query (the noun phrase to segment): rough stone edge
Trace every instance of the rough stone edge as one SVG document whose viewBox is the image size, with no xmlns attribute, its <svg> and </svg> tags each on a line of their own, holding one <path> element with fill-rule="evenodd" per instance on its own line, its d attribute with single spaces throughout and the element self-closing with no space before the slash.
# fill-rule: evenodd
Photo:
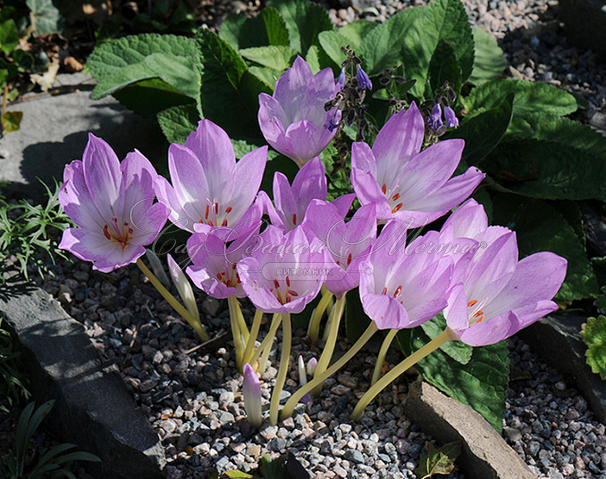
<svg viewBox="0 0 606 479">
<path fill-rule="evenodd" d="M 57 400 L 48 418 L 53 429 L 62 441 L 76 444 L 78 448 L 98 455 L 102 462 L 93 464 L 89 472 L 98 478 L 127 479 L 159 479 L 164 477 L 163 470 L 166 464 L 164 450 L 157 435 L 126 389 L 115 367 L 107 367 L 102 364 L 97 350 L 85 333 L 82 325 L 68 315 L 54 299 L 44 291 L 28 283 L 8 278 L 6 286 L 0 285 L 0 311 L 5 323 L 17 339 L 31 378 L 31 392 L 38 403 L 53 399 Z"/>
<path fill-rule="evenodd" d="M 463 448 L 460 458 L 455 462 L 468 477 L 487 479 L 537 479 L 526 464 L 482 416 L 467 406 L 443 394 L 426 382 L 417 382 L 412 384 L 404 404 L 404 410 L 409 419 L 419 425 L 424 431 L 443 443 L 463 441 Z"/>
<path fill-rule="evenodd" d="M 528 328 L 520 331 L 518 335 L 552 367 L 558 370 L 568 382 L 573 382 L 587 400 L 596 420 L 602 423 L 606 423 L 606 384 L 598 375 L 593 373 L 586 363 L 585 352 L 587 348 L 580 335 L 581 325 L 586 322 L 587 318 L 574 315 L 558 315 L 544 317 Z"/>
</svg>

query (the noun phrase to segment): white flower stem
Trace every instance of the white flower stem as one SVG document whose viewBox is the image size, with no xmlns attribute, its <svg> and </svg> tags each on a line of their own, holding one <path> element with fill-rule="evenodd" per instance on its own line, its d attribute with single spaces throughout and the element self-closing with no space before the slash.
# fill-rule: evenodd
<svg viewBox="0 0 606 479">
<path fill-rule="evenodd" d="M 263 314 L 260 310 L 257 309 L 254 317 L 253 322 L 248 340 L 246 341 L 246 345 L 243 357 L 243 363 L 250 363 L 250 360 L 253 354 L 254 345 L 257 339 L 260 327 Z"/>
<path fill-rule="evenodd" d="M 388 350 L 392 342 L 399 330 L 393 329 L 387 333 L 379 351 L 371 383 L 371 386 L 375 384 L 379 380 Z"/>
<path fill-rule="evenodd" d="M 147 267 L 139 257 L 136 263 L 139 268 L 146 276 L 158 291 L 175 310 L 180 315 L 188 322 L 197 333 L 203 341 L 208 341 L 210 338 L 199 321 L 183 306 L 171 294 L 151 271 Z"/>
<path fill-rule="evenodd" d="M 245 343 L 248 341 L 250 334 L 248 329 L 239 303 L 236 298 L 236 312 L 237 316 L 236 316 L 238 323 L 238 327 L 239 327 Z"/>
<path fill-rule="evenodd" d="M 329 377 L 337 371 L 353 357 L 368 341 L 378 329 L 373 320 L 362 335 L 346 353 L 330 367 L 320 375 L 309 382 L 304 386 L 298 389 L 288 400 L 282 411 L 282 419 L 292 416 L 295 407 L 304 395 L 308 393 L 318 385 L 323 383 Z"/>
<path fill-rule="evenodd" d="M 458 338 L 451 329 L 447 327 L 445 331 L 414 353 L 409 356 L 396 366 L 389 371 L 364 394 L 357 404 L 350 418 L 355 421 L 361 417 L 366 407 L 384 388 L 411 367 L 444 344 L 449 341 Z"/>
<path fill-rule="evenodd" d="M 269 331 L 261 344 L 254 353 L 249 363 L 255 368 L 255 362 L 259 361 L 259 357 L 263 352 L 263 356 L 256 368 L 256 369 L 261 375 L 265 370 L 265 365 L 274 340 L 276 331 L 282 321 L 281 314 L 275 313 L 273 316 Z"/>
<path fill-rule="evenodd" d="M 314 378 L 317 377 L 325 371 L 330 363 L 333 355 L 337 339 L 340 322 L 344 311 L 346 300 L 346 295 L 342 294 L 337 300 L 335 305 L 332 310 L 328 324 L 330 325 L 330 330 L 328 334 L 327 340 L 322 353 L 318 361 L 314 375 Z M 314 397 L 319 397 L 322 390 L 322 382 L 317 387 L 312 390 L 311 395 Z"/>
<path fill-rule="evenodd" d="M 239 370 L 242 370 L 243 366 L 244 341 L 242 335 L 239 325 L 238 316 L 239 305 L 236 295 L 227 297 L 230 317 L 230 321 L 236 356 L 236 363 Z"/>
<path fill-rule="evenodd" d="M 314 311 L 310 320 L 308 328 L 308 335 L 312 340 L 314 344 L 318 341 L 321 320 L 331 299 L 333 295 L 323 284 L 322 289 L 322 297 L 317 307 Z"/>
<path fill-rule="evenodd" d="M 278 411 L 281 395 L 287 375 L 290 357 L 292 334 L 290 313 L 284 313 L 282 321 L 283 334 L 282 343 L 282 347 L 280 363 L 276 380 L 272 394 L 270 406 L 270 421 L 272 425 L 276 425 L 278 421 Z"/>
</svg>

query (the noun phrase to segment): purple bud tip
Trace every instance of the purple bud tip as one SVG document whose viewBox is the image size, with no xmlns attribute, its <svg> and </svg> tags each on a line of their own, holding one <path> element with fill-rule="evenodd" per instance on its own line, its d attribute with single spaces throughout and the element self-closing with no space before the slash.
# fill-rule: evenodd
<svg viewBox="0 0 606 479">
<path fill-rule="evenodd" d="M 459 126 L 459 122 L 454 111 L 448 106 L 446 106 L 444 110 L 444 114 L 446 122 L 446 127 L 449 128 L 456 128 Z"/>
<path fill-rule="evenodd" d="M 346 78 L 345 73 L 345 69 L 342 69 L 340 74 L 338 78 L 336 83 L 338 84 L 341 90 L 343 89 L 345 84 Z"/>
<path fill-rule="evenodd" d="M 440 104 L 436 103 L 433 108 L 430 117 L 426 120 L 431 129 L 436 131 L 443 126 L 442 117 L 442 110 Z"/>
<path fill-rule="evenodd" d="M 248 420 L 251 425 L 256 428 L 260 427 L 263 421 L 261 405 L 261 399 L 262 399 L 260 383 L 257 374 L 253 369 L 250 364 L 246 363 L 243 368 L 244 379 L 243 380 L 243 396 Z"/>
<path fill-rule="evenodd" d="M 312 357 L 308 362 L 306 367 L 307 371 L 307 373 L 309 376 L 313 376 L 315 372 L 317 365 L 317 359 L 314 357 Z"/>
<path fill-rule="evenodd" d="M 361 90 L 367 89 L 371 90 L 372 88 L 372 83 L 369 77 L 365 71 L 359 66 L 358 65 L 357 72 L 357 77 L 359 85 L 358 89 Z"/>
</svg>

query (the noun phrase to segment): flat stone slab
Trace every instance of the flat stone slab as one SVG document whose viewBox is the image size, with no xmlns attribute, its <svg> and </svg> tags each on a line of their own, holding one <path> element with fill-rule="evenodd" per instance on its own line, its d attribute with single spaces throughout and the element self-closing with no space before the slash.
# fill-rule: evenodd
<svg viewBox="0 0 606 479">
<path fill-rule="evenodd" d="M 5 286 L 0 285 L 0 312 L 9 328 L 16 334 L 30 374 L 32 392 L 38 403 L 55 398 L 55 405 L 49 416 L 52 428 L 63 441 L 76 444 L 79 449 L 98 455 L 103 462 L 89 466 L 91 474 L 101 479 L 159 479 L 164 477 L 162 471 L 166 463 L 163 447 L 147 419 L 126 390 L 121 378 L 114 368 L 104 366 L 95 347 L 85 333 L 82 325 L 73 319 L 44 291 L 24 282 L 8 282 Z"/>
<path fill-rule="evenodd" d="M 587 348 L 580 335 L 582 324 L 586 322 L 588 318 L 570 314 L 549 316 L 541 319 L 531 326 L 519 332 L 519 336 L 552 367 L 558 370 L 566 380 L 573 383 L 580 390 L 590 406 L 596 420 L 602 423 L 606 423 L 606 382 L 592 372 L 590 367 L 586 363 L 585 352 Z"/>
<path fill-rule="evenodd" d="M 426 382 L 417 382 L 412 384 L 404 404 L 404 409 L 407 416 L 427 433 L 443 443 L 463 441 L 463 450 L 456 464 L 463 470 L 467 477 L 487 479 L 537 479 L 526 464 L 483 417 L 477 412 L 457 401 L 448 397 Z"/>
<path fill-rule="evenodd" d="M 36 199 L 45 193 L 37 178 L 52 186 L 54 178 L 62 182 L 64 165 L 75 159 L 81 159 L 90 132 L 107 141 L 122 160 L 130 150 L 138 149 L 152 161 L 157 160 L 165 164 L 166 143 L 156 121 L 142 118 L 129 111 L 110 96 L 97 101 L 89 99 L 96 82 L 89 76 L 81 73 L 58 75 L 54 87 L 61 87 L 59 94 L 40 93 L 26 95 L 23 100 L 9 106 L 8 111 L 23 111 L 23 118 L 19 130 L 4 135 L 0 142 L 0 182 L 10 181 L 14 189 Z"/>
</svg>

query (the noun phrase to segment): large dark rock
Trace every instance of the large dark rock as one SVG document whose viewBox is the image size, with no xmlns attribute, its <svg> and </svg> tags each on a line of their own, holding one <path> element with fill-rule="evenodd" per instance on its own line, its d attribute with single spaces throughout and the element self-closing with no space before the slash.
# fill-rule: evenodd
<svg viewBox="0 0 606 479">
<path fill-rule="evenodd" d="M 488 479 L 537 479 L 523 461 L 506 443 L 490 424 L 477 412 L 457 401 L 448 397 L 426 382 L 416 382 L 411 387 L 404 406 L 406 415 L 426 432 L 442 443 L 448 443 L 456 441 L 463 441 L 463 448 L 460 459 L 456 463 L 465 472 L 466 477 Z"/>
<path fill-rule="evenodd" d="M 587 321 L 586 317 L 567 315 L 546 316 L 531 326 L 519 332 L 518 335 L 552 367 L 556 369 L 564 376 L 566 380 L 575 384 L 588 402 L 596 419 L 602 423 L 606 423 L 606 384 L 598 375 L 593 373 L 586 363 L 585 352 L 587 348 L 580 335 L 581 325 Z"/>
<path fill-rule="evenodd" d="M 564 22 L 566 35 L 569 42 L 578 46 L 590 49 L 606 58 L 606 0 L 559 0 L 560 14 L 560 19 Z"/>
<path fill-rule="evenodd" d="M 14 283 L 9 280 L 5 286 L 0 285 L 0 313 L 18 339 L 24 356 L 28 364 L 33 394 L 38 403 L 55 398 L 56 403 L 49 417 L 52 427 L 62 441 L 74 443 L 78 448 L 96 454 L 103 462 L 95 465 L 91 473 L 102 479 L 158 479 L 163 477 L 162 470 L 165 464 L 164 451 L 156 434 L 141 410 L 137 408 L 116 371 L 101 362 L 97 350 L 86 335 L 83 326 L 68 315 L 47 293 L 24 282 Z"/>
</svg>

